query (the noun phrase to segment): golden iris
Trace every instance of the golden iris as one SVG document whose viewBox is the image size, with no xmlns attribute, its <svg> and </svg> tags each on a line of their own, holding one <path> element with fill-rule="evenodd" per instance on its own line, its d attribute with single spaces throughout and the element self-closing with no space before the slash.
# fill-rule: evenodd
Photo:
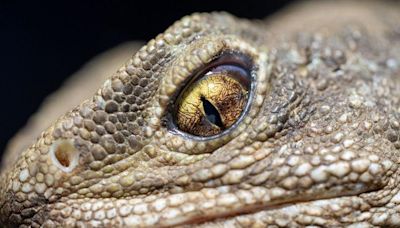
<svg viewBox="0 0 400 228">
<path fill-rule="evenodd" d="M 246 105 L 248 97 L 248 90 L 238 80 L 231 76 L 229 71 L 221 71 L 219 72 L 209 72 L 202 78 L 194 83 L 184 90 L 178 100 L 176 119 L 179 129 L 188 133 L 199 136 L 212 136 L 218 134 L 227 129 L 231 126 L 238 120 Z"/>
</svg>

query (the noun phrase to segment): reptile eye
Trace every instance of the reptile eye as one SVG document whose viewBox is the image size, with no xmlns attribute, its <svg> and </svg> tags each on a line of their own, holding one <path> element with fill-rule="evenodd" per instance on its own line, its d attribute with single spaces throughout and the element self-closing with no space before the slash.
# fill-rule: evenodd
<svg viewBox="0 0 400 228">
<path fill-rule="evenodd" d="M 224 62 L 219 64 L 217 62 L 197 76 L 195 81 L 191 83 L 182 91 L 177 100 L 176 121 L 177 126 L 181 131 L 198 136 L 211 136 L 216 135 L 230 128 L 239 118 L 245 109 L 249 97 L 250 83 L 250 70 L 234 62 L 228 63 Z"/>
</svg>

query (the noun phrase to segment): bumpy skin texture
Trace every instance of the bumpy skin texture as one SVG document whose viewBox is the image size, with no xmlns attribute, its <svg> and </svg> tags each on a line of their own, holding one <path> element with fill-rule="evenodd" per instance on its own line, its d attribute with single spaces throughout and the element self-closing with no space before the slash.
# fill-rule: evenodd
<svg viewBox="0 0 400 228">
<path fill-rule="evenodd" d="M 349 8 L 348 3 L 324 4 L 312 7 L 312 3 L 266 23 L 243 20 L 224 13 L 196 14 L 183 18 L 137 52 L 125 65 L 106 81 L 94 96 L 60 118 L 38 138 L 35 144 L 19 154 L 16 162 L 3 167 L 0 182 L 0 221 L 5 226 L 136 226 L 251 226 L 355 226 L 359 227 L 400 226 L 400 163 L 400 28 L 398 24 L 399 5 L 381 6 L 373 4 L 346 12 Z M 252 59 L 256 84 L 250 106 L 240 123 L 222 136 L 204 140 L 174 133 L 169 122 L 171 107 L 180 91 L 193 74 L 225 51 L 233 51 L 247 55 Z M 69 156 L 70 166 L 67 170 L 58 164 L 54 154 L 60 149 Z M 312 18 L 321 18 L 311 25 Z"/>
</svg>

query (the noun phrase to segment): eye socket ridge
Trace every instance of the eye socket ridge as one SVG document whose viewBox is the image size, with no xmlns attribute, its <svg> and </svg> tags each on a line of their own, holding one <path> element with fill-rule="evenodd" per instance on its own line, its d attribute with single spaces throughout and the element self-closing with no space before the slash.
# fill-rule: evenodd
<svg viewBox="0 0 400 228">
<path fill-rule="evenodd" d="M 253 96 L 253 92 L 255 81 L 254 67 L 251 58 L 244 54 L 236 51 L 224 51 L 211 62 L 201 69 L 193 76 L 179 93 L 174 101 L 170 120 L 168 124 L 172 133 L 199 140 L 208 140 L 216 138 L 226 134 L 236 127 L 248 110 Z"/>
</svg>

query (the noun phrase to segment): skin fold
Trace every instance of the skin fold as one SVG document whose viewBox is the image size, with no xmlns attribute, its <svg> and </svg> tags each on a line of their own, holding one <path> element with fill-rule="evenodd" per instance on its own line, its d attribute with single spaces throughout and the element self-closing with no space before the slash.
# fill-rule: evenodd
<svg viewBox="0 0 400 228">
<path fill-rule="evenodd" d="M 399 227 L 400 223 L 400 150 L 400 5 L 395 2 L 374 2 L 322 1 L 297 4 L 263 21 L 240 19 L 226 13 L 198 13 L 183 18 L 137 51 L 123 66 L 104 81 L 95 94 L 74 107 L 47 125 L 32 124 L 26 139 L 16 139 L 6 152 L 0 178 L 0 223 L 5 227 L 171 227 L 175 226 L 188 227 Z M 249 93 L 249 103 L 237 122 L 220 134 L 209 137 L 194 136 L 179 130 L 174 123 L 174 112 L 177 98 L 194 76 L 224 53 L 234 53 L 246 56 L 250 61 L 253 87 Z M 48 116 L 45 108 L 34 122 Z M 45 130 L 40 134 L 30 135 L 39 130 Z M 25 143 L 34 138 L 32 145 Z M 59 95 L 58 99 L 70 97 Z"/>
</svg>

